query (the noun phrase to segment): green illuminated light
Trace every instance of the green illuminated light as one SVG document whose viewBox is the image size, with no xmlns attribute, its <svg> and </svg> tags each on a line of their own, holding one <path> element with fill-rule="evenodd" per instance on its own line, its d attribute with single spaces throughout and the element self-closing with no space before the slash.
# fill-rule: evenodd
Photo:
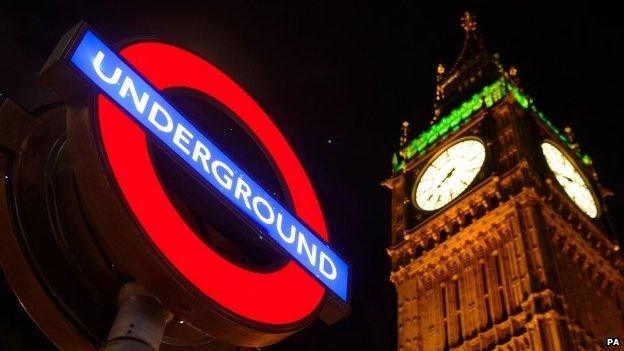
<svg viewBox="0 0 624 351">
<path fill-rule="evenodd" d="M 418 137 L 414 139 L 404 148 L 398 153 L 403 159 L 400 163 L 395 153 L 393 156 L 392 165 L 395 172 L 405 171 L 406 161 L 417 155 L 420 156 L 424 155 L 427 149 L 438 141 L 444 138 L 450 133 L 457 131 L 463 124 L 470 120 L 474 113 L 483 107 L 484 105 L 489 108 L 510 93 L 521 107 L 525 109 L 531 109 L 546 126 L 569 148 L 574 152 L 585 165 L 591 165 L 592 161 L 588 155 L 583 155 L 575 148 L 565 135 L 558 130 L 535 106 L 530 98 L 522 93 L 519 88 L 502 78 L 483 88 L 480 92 L 475 94 L 469 99 L 465 101 L 457 108 L 451 111 L 446 115 L 442 117 L 427 130 L 421 133 Z"/>
<path fill-rule="evenodd" d="M 459 108 L 454 109 L 447 115 L 441 118 L 426 131 L 422 133 L 415 139 L 411 141 L 407 147 L 403 149 L 402 156 L 406 159 L 410 159 L 415 155 L 425 151 L 428 147 L 448 134 L 459 129 L 460 125 L 469 120 L 473 113 L 479 110 L 484 105 L 489 107 L 506 95 L 507 89 L 507 82 L 502 78 L 492 84 L 484 87 L 480 93 L 475 94 L 468 100 L 462 103 Z"/>
</svg>

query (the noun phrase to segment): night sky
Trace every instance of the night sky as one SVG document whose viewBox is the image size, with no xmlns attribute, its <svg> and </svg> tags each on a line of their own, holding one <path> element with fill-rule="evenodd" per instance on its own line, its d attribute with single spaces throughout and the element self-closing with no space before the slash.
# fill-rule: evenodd
<svg viewBox="0 0 624 351">
<path fill-rule="evenodd" d="M 540 1 L 514 3 L 499 1 L 488 4 L 438 1 L 423 5 L 416 1 L 381 2 L 366 5 L 356 2 L 230 1 L 193 4 L 174 1 L 133 4 L 129 1 L 77 1 L 73 2 L 24 5 L 17 9 L 6 3 L 0 9 L 0 93 L 8 95 L 29 110 L 57 100 L 54 95 L 36 81 L 36 76 L 61 35 L 83 18 L 110 44 L 131 36 L 147 36 L 176 42 L 203 55 L 241 85 L 270 115 L 294 148 L 313 182 L 327 216 L 334 246 L 353 266 L 352 315 L 330 327 L 320 321 L 267 350 L 396 350 L 396 305 L 393 287 L 388 280 L 389 264 L 385 249 L 389 242 L 389 191 L 379 185 L 390 174 L 391 154 L 397 150 L 401 122 L 408 119 L 415 131 L 423 130 L 432 115 L 435 69 L 438 63 L 452 64 L 461 48 L 463 33 L 458 20 L 467 8 L 478 15 L 479 28 L 490 51 L 500 53 L 502 64 L 517 66 L 522 86 L 548 118 L 560 127 L 571 126 L 583 151 L 592 156 L 602 184 L 615 192 L 609 204 L 619 234 L 624 228 L 624 219 L 618 216 L 624 208 L 624 185 L 620 180 L 624 139 L 618 127 L 624 117 L 622 102 L 624 23 L 621 12 L 593 2 L 545 9 Z M 49 350 L 55 349 L 29 319 L 2 278 L 1 287 L 0 349 Z"/>
</svg>

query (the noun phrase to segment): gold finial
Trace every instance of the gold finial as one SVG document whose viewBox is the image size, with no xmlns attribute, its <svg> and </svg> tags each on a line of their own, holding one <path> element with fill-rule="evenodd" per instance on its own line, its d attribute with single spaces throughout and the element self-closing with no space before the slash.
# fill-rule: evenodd
<svg viewBox="0 0 624 351">
<path fill-rule="evenodd" d="M 402 133 L 402 134 L 400 138 L 400 146 L 402 147 L 406 144 L 408 140 L 409 128 L 409 123 L 408 121 L 404 121 L 402 124 L 402 129 L 401 127 Z"/>
<path fill-rule="evenodd" d="M 461 19 L 461 23 L 462 27 L 466 32 L 470 32 L 475 31 L 477 27 L 476 16 L 472 14 L 468 11 L 466 11 L 462 17 Z"/>
<path fill-rule="evenodd" d="M 564 133 L 569 141 L 569 142 L 573 144 L 572 146 L 574 146 L 574 142 L 575 136 L 571 128 L 572 127 L 566 126 L 564 129 Z"/>
<path fill-rule="evenodd" d="M 440 83 L 441 83 L 443 76 L 445 72 L 445 68 L 443 64 L 439 63 L 436 69 L 436 100 L 434 103 L 434 117 L 432 122 L 437 120 L 437 118 L 440 114 L 440 110 L 438 104 L 438 103 L 442 101 L 444 97 L 444 92 L 443 88 Z"/>
<path fill-rule="evenodd" d="M 445 69 L 444 65 L 440 63 L 439 65 L 438 63 L 437 70 L 437 74 L 440 75 L 444 74 L 445 70 Z"/>
</svg>

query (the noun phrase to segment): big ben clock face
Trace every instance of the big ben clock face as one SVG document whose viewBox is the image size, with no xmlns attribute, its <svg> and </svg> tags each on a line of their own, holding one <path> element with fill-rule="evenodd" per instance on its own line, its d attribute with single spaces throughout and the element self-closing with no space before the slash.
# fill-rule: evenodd
<svg viewBox="0 0 624 351">
<path fill-rule="evenodd" d="M 427 211 L 432 211 L 441 208 L 456 198 L 472 183 L 484 164 L 486 152 L 484 144 L 479 140 L 475 138 L 461 140 L 451 145 L 440 153 L 426 166 L 414 188 L 412 196 L 418 208 Z"/>
<path fill-rule="evenodd" d="M 562 187 L 566 193 L 579 208 L 591 218 L 596 218 L 598 215 L 598 209 L 595 198 L 586 179 L 582 175 L 573 161 L 556 146 L 552 143 L 547 141 L 541 144 L 541 148 L 549 168 L 554 174 L 557 181 Z"/>
</svg>

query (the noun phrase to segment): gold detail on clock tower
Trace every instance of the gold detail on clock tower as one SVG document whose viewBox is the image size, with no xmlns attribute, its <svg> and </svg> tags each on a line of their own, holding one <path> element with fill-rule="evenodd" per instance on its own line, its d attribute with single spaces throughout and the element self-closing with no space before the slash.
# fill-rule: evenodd
<svg viewBox="0 0 624 351">
<path fill-rule="evenodd" d="M 461 20 L 466 37 L 461 53 L 449 70 L 438 69 L 435 110 L 435 117 L 425 131 L 413 139 L 402 136 L 400 162 L 394 157 L 392 175 L 382 183 L 391 190 L 391 245 L 387 251 L 393 264 L 390 278 L 398 293 L 398 350 L 602 350 L 606 337 L 624 339 L 624 265 L 617 241 L 609 226 L 609 214 L 603 200 L 608 192 L 599 183 L 589 156 L 582 154 L 570 132 L 562 133 L 539 111 L 518 85 L 515 69 L 503 69 L 497 56 L 487 53 L 476 27 L 475 17 L 467 12 Z M 485 147 L 485 160 L 475 165 L 466 146 L 457 147 L 464 139 Z"/>
</svg>

